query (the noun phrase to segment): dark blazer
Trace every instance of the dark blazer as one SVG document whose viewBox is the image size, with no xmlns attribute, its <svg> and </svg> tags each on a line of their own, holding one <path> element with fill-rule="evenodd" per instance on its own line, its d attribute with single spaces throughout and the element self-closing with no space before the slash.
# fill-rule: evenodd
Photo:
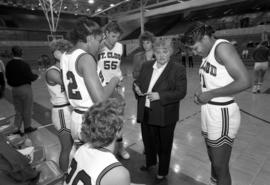
<svg viewBox="0 0 270 185">
<path fill-rule="evenodd" d="M 186 94 L 187 83 L 186 78 L 186 70 L 182 65 L 170 60 L 162 73 L 158 79 L 153 87 L 152 92 L 159 92 L 160 100 L 150 102 L 150 111 L 148 120 L 148 124 L 159 126 L 166 126 L 171 124 L 175 124 L 179 118 L 179 110 L 180 100 L 184 98 Z M 139 76 L 135 82 L 140 88 L 142 93 L 147 92 L 150 82 L 153 71 L 153 66 L 155 62 L 154 61 L 144 63 L 140 72 Z M 137 96 L 135 92 L 135 95 L 138 101 L 137 112 L 137 121 L 141 123 L 143 122 L 145 105 L 146 96 Z"/>
</svg>

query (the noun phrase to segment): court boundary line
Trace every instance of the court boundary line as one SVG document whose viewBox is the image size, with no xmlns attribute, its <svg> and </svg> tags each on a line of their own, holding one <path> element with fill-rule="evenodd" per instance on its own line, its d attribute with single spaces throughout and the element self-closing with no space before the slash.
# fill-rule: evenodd
<svg viewBox="0 0 270 185">
<path fill-rule="evenodd" d="M 257 116 L 242 109 L 240 109 L 240 111 L 250 116 L 259 120 L 268 124 L 270 124 L 270 121 L 264 119 Z"/>
</svg>

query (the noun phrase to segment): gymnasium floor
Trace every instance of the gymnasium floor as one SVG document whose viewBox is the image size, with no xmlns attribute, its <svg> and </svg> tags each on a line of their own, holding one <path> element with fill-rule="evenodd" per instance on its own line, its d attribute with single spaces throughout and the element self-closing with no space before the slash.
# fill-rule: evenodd
<svg viewBox="0 0 270 185">
<path fill-rule="evenodd" d="M 252 94 L 250 89 L 237 95 L 236 99 L 240 106 L 242 115 L 242 124 L 237 138 L 235 141 L 230 164 L 231 173 L 233 185 L 269 185 L 270 179 L 270 100 L 269 92 L 270 82 L 269 71 L 266 75 L 265 83 L 263 87 L 263 93 L 259 94 Z M 198 68 L 191 69 L 187 68 L 188 88 L 187 95 L 181 102 L 180 115 L 180 120 L 176 127 L 175 132 L 172 154 L 170 169 L 168 180 L 161 184 L 176 185 L 199 185 L 208 184 L 210 173 L 210 166 L 203 140 L 200 133 L 200 107 L 193 103 L 193 95 L 195 91 L 199 86 L 197 73 Z M 127 103 L 125 116 L 126 124 L 124 127 L 124 137 L 125 143 L 131 155 L 131 159 L 127 161 L 120 161 L 130 170 L 131 178 L 133 183 L 148 184 L 153 184 L 154 172 L 146 173 L 140 171 L 139 167 L 144 164 L 144 159 L 142 143 L 140 131 L 140 125 L 136 123 L 136 102 L 131 87 L 132 80 L 131 73 L 131 68 L 129 64 L 126 68 L 126 75 L 124 80 L 126 101 Z M 33 122 L 35 126 L 39 126 L 51 124 L 50 117 L 50 107 L 49 96 L 44 82 L 44 78 L 33 83 L 34 97 Z M 44 146 L 46 155 L 46 159 L 50 159 L 56 161 L 59 155 L 60 145 L 53 126 L 48 126 L 28 135 L 36 145 Z M 11 99 L 10 88 L 8 87 L 6 99 L 0 100 L 0 117 L 14 114 L 14 109 L 11 103 Z M 249 73 L 252 74 L 252 69 Z"/>
</svg>

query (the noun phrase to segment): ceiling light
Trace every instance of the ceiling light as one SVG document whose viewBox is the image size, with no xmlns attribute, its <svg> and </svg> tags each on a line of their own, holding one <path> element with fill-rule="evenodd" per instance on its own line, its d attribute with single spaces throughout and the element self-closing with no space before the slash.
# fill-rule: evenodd
<svg viewBox="0 0 270 185">
<path fill-rule="evenodd" d="M 114 4 L 110 4 L 110 7 L 114 7 Z"/>
<path fill-rule="evenodd" d="M 95 11 L 98 12 L 103 11 L 101 10 L 103 9 L 99 8 Z"/>
<path fill-rule="evenodd" d="M 89 5 L 90 4 L 93 4 L 94 2 L 94 0 L 88 0 Z"/>
</svg>

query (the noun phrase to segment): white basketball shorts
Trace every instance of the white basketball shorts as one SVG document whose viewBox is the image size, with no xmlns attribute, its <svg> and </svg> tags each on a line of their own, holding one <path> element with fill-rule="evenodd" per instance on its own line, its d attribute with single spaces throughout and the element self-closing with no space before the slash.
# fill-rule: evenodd
<svg viewBox="0 0 270 185">
<path fill-rule="evenodd" d="M 52 118 L 52 122 L 54 125 L 59 134 L 60 134 L 65 131 L 70 133 L 71 125 L 71 106 L 66 106 L 62 107 L 53 107 L 51 113 Z"/>
<path fill-rule="evenodd" d="M 208 104 L 202 105 L 201 110 L 201 118 L 202 134 L 206 139 L 207 145 L 211 146 L 212 147 L 218 147 L 224 145 L 222 144 L 227 144 L 231 146 L 232 146 L 234 138 L 235 138 L 240 126 L 240 122 L 241 118 L 240 111 L 238 105 L 233 100 L 230 101 L 222 103 L 216 102 L 211 102 L 211 100 Z"/>
<path fill-rule="evenodd" d="M 71 118 L 71 134 L 74 141 L 75 142 L 80 142 L 82 138 L 81 137 L 81 130 L 84 114 L 86 112 L 79 110 L 75 109 L 72 111 Z"/>
</svg>

